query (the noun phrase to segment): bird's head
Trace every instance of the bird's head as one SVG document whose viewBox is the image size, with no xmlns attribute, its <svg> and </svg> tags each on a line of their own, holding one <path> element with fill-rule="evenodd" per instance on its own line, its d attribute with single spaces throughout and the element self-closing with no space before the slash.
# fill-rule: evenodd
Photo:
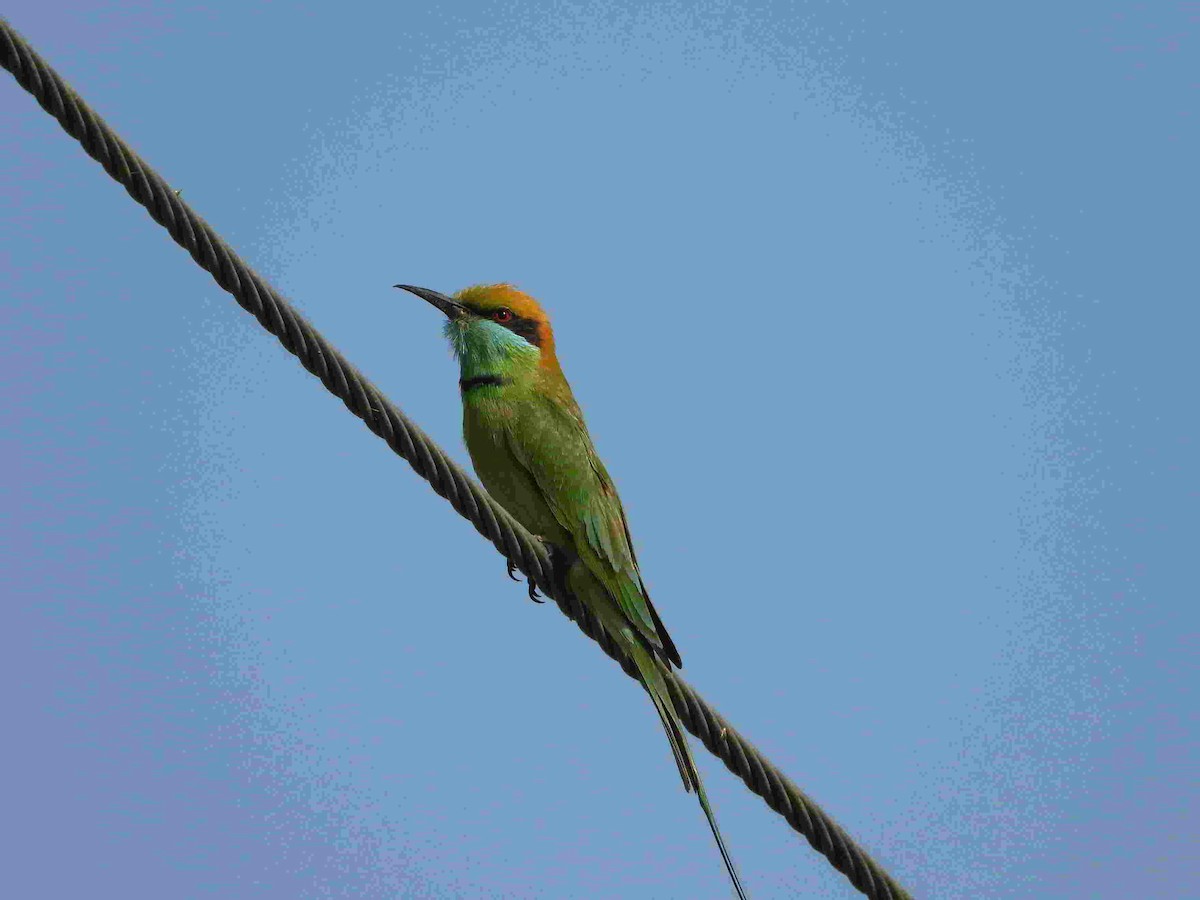
<svg viewBox="0 0 1200 900">
<path fill-rule="evenodd" d="M 465 374 L 490 374 L 481 370 L 496 369 L 506 372 L 511 366 L 533 361 L 544 367 L 557 367 L 552 329 L 546 313 L 535 299 L 509 284 L 470 286 L 451 297 L 429 289 L 406 285 L 395 285 L 426 300 L 447 316 L 445 332 Z"/>
</svg>

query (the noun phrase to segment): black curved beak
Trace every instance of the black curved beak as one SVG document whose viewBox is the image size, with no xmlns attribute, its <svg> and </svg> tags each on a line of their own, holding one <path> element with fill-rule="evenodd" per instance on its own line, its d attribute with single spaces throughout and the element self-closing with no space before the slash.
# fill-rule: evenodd
<svg viewBox="0 0 1200 900">
<path fill-rule="evenodd" d="M 463 306 L 444 294 L 429 289 L 403 284 L 398 284 L 393 287 L 407 291 L 425 300 L 445 314 L 451 320 L 457 319 L 467 314 L 467 310 Z"/>
</svg>

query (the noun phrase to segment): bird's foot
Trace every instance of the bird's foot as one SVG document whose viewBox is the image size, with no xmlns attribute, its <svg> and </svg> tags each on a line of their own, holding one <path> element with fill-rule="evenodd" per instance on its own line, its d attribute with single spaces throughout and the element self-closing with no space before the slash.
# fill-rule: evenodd
<svg viewBox="0 0 1200 900">
<path fill-rule="evenodd" d="M 528 582 L 530 600 L 540 604 L 545 602 L 539 598 L 537 581 L 529 577 Z M 542 535 L 533 535 L 534 539 L 546 546 L 548 550 L 552 550 L 552 546 Z"/>
<path fill-rule="evenodd" d="M 536 582 L 532 579 L 528 579 L 528 591 L 530 599 L 537 603 L 544 603 L 544 600 L 540 599 L 537 593 L 538 588 Z M 516 568 L 516 564 L 510 559 L 506 559 L 507 575 L 514 581 L 519 581 L 515 574 Z"/>
</svg>

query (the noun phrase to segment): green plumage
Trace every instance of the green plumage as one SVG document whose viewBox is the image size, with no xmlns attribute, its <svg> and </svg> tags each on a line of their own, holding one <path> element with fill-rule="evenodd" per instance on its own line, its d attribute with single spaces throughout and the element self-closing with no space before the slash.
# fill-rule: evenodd
<svg viewBox="0 0 1200 900">
<path fill-rule="evenodd" d="M 532 385 L 515 379 L 513 385 L 476 387 L 464 396 L 464 438 L 477 473 L 489 492 L 528 529 L 580 561 L 569 574 L 574 590 L 593 606 L 611 606 L 614 599 L 624 617 L 622 622 L 673 663 L 680 659 L 645 591 L 630 540 L 624 512 L 612 482 L 595 451 L 577 406 L 568 393 L 538 391 L 535 378 Z"/>
<path fill-rule="evenodd" d="M 719 830 L 665 680 L 663 668 L 681 665 L 680 656 L 648 597 L 635 556 L 625 514 L 612 481 L 593 446 L 581 412 L 555 356 L 552 332 L 541 308 L 531 298 L 504 284 L 466 289 L 453 300 L 425 289 L 408 288 L 447 313 L 446 333 L 460 363 L 464 438 L 477 474 L 490 494 L 531 532 L 564 552 L 570 564 L 566 579 L 571 590 L 597 617 L 633 660 L 664 727 L 686 790 L 695 790 L 739 897 L 746 897 Z"/>
</svg>

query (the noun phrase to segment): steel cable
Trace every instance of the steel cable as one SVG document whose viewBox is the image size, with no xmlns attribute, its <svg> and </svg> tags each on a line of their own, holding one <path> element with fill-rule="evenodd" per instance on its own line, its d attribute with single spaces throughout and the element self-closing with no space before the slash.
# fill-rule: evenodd
<svg viewBox="0 0 1200 900">
<path fill-rule="evenodd" d="M 554 599 L 564 614 L 636 680 L 636 668 L 588 611 L 562 585 L 555 563 L 543 544 L 531 535 L 312 327 L 285 299 L 251 269 L 69 86 L 4 19 L 0 17 L 0 50 L 4 66 L 17 81 L 172 237 L 223 288 L 359 418 L 397 453 L 534 584 Z M 663 670 L 683 724 L 714 754 L 868 897 L 895 900 L 910 897 L 848 834 L 741 735 L 674 671 Z"/>
</svg>

